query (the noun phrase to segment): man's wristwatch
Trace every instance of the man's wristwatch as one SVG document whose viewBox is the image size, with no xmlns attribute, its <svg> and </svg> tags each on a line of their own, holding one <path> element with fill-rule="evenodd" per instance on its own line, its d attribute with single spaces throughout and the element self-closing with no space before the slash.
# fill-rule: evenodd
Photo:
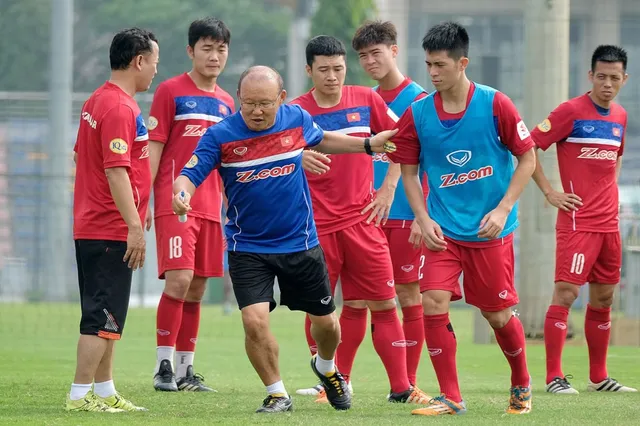
<svg viewBox="0 0 640 426">
<path fill-rule="evenodd" d="M 365 151 L 368 155 L 372 155 L 374 154 L 371 148 L 370 139 L 371 138 L 365 138 L 364 141 L 364 147 Z"/>
</svg>

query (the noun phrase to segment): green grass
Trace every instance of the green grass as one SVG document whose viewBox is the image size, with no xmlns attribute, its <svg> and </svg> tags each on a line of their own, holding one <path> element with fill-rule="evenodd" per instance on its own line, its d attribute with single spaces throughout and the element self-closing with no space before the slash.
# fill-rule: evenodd
<svg viewBox="0 0 640 426">
<path fill-rule="evenodd" d="M 183 420 L 185 424 L 210 424 L 241 425 L 263 423 L 360 425 L 365 424 L 422 424 L 426 422 L 455 422 L 459 424 L 609 424 L 613 425 L 634 424 L 640 416 L 639 394 L 591 394 L 583 392 L 578 396 L 555 396 L 544 393 L 544 347 L 534 343 L 527 348 L 534 389 L 533 413 L 514 419 L 503 414 L 508 398 L 509 372 L 507 363 L 497 346 L 472 344 L 472 315 L 466 310 L 452 312 L 453 321 L 459 341 L 458 361 L 462 391 L 469 410 L 466 416 L 433 420 L 409 414 L 411 406 L 387 403 L 385 399 L 389 387 L 385 372 L 367 336 L 356 359 L 353 376 L 355 394 L 353 408 L 347 412 L 337 412 L 324 405 L 315 404 L 312 397 L 294 396 L 295 412 L 281 415 L 259 415 L 253 413 L 264 397 L 264 389 L 244 353 L 243 336 L 239 313 L 224 317 L 220 306 L 209 306 L 204 309 L 195 368 L 220 392 L 211 394 L 157 393 L 152 388 L 152 371 L 155 364 L 155 311 L 151 309 L 134 309 L 130 312 L 123 340 L 118 343 L 115 364 L 115 382 L 119 391 L 136 403 L 150 409 L 148 413 L 123 413 L 111 415 L 88 413 L 65 413 L 63 404 L 74 373 L 79 306 L 36 304 L 32 305 L 0 305 L 0 367 L 0 424 L 61 425 L 118 424 L 168 424 Z M 272 316 L 272 327 L 279 341 L 282 376 L 289 392 L 293 394 L 297 388 L 313 385 L 315 380 L 308 366 L 309 356 L 304 338 L 302 313 L 290 313 L 286 308 L 277 310 Z M 630 386 L 640 387 L 640 352 L 638 348 L 618 347 L 610 349 L 609 366 L 612 375 Z M 573 382 L 580 392 L 585 390 L 588 370 L 586 348 L 582 345 L 568 345 L 565 350 L 565 372 L 575 375 Z M 423 356 L 418 385 L 430 394 L 438 391 L 429 357 Z"/>
</svg>

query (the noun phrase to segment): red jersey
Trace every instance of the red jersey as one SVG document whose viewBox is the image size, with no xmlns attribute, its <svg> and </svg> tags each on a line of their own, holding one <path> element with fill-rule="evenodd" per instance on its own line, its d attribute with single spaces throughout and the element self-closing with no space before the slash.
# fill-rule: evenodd
<svg viewBox="0 0 640 426">
<path fill-rule="evenodd" d="M 622 106 L 615 104 L 608 110 L 594 104 L 588 93 L 562 103 L 541 123 L 532 132 L 532 136 L 538 147 L 544 150 L 548 149 L 553 143 L 557 143 L 557 154 L 560 175 L 564 192 L 577 194 L 582 200 L 583 205 L 576 211 L 565 212 L 559 208 L 556 229 L 593 232 L 619 232 L 618 201 L 618 186 L 616 180 L 617 159 L 623 154 L 627 120 L 627 114 Z"/>
<path fill-rule="evenodd" d="M 108 82 L 96 90 L 83 105 L 76 143 L 74 149 L 77 155 L 74 195 L 74 224 L 73 229 L 74 239 L 126 241 L 128 233 L 128 228 L 114 202 L 105 172 L 107 168 L 126 167 L 131 182 L 134 199 L 142 223 L 145 218 L 149 200 L 151 185 L 151 176 L 148 147 L 148 133 L 140 110 L 135 100 L 116 85 Z"/>
<path fill-rule="evenodd" d="M 374 199 L 373 170 L 372 157 L 366 154 L 332 154 L 331 159 L 330 170 L 322 175 L 306 174 L 310 189 L 315 220 L 319 235 L 329 234 L 349 227 L 366 219 L 369 215 L 362 215 L 361 211 Z M 291 103 L 299 105 L 312 115 L 316 124 L 326 131 L 335 131 L 357 137 L 367 137 L 374 133 L 395 128 L 397 117 L 387 106 L 383 99 L 370 88 L 359 86 L 344 86 L 339 104 L 330 108 L 320 108 L 313 97 L 313 90 L 295 99 Z"/>
<path fill-rule="evenodd" d="M 174 215 L 171 205 L 173 194 L 173 183 L 182 168 L 190 159 L 201 137 L 208 127 L 217 123 L 234 112 L 234 102 L 232 97 L 217 85 L 214 92 L 207 92 L 199 89 L 188 74 L 184 73 L 161 83 L 155 92 L 149 119 L 149 140 L 165 144 L 154 184 L 154 216 Z M 192 216 L 214 221 L 220 222 L 222 198 L 222 189 L 218 172 L 215 169 L 199 188 L 196 194 L 191 200 Z"/>
<path fill-rule="evenodd" d="M 383 90 L 378 86 L 375 91 L 381 96 L 385 103 L 390 104 L 395 100 L 403 89 L 409 85 L 413 81 L 409 77 L 405 77 L 403 81 L 399 86 L 394 89 L 390 90 Z M 429 95 L 425 92 L 419 94 L 415 97 L 414 102 L 423 98 Z"/>
</svg>

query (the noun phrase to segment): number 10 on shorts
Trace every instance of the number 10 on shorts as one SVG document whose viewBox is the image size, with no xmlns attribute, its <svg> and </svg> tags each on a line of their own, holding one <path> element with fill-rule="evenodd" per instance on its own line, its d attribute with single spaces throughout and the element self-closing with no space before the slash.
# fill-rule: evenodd
<svg viewBox="0 0 640 426">
<path fill-rule="evenodd" d="M 582 274 L 584 268 L 585 258 L 584 254 L 582 253 L 574 253 L 572 259 L 570 273 L 578 275 Z"/>
<path fill-rule="evenodd" d="M 181 236 L 174 236 L 169 239 L 169 259 L 177 259 L 182 257 L 182 240 Z"/>
</svg>

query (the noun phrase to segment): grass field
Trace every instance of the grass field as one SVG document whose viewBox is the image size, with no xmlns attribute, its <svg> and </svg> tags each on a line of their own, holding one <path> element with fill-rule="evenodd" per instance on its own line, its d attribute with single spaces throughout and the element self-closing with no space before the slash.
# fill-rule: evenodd
<svg viewBox="0 0 640 426">
<path fill-rule="evenodd" d="M 534 389 L 533 411 L 529 416 L 507 417 L 503 414 L 508 399 L 509 376 L 508 365 L 497 346 L 472 344 L 472 316 L 468 310 L 455 311 L 452 316 L 459 342 L 458 360 L 462 390 L 469 412 L 464 417 L 432 419 L 410 415 L 410 406 L 389 403 L 384 399 L 389 389 L 385 373 L 368 336 L 359 352 L 353 372 L 354 398 L 353 408 L 347 412 L 337 412 L 324 405 L 315 404 L 312 397 L 294 396 L 295 412 L 281 415 L 259 415 L 253 413 L 265 396 L 263 387 L 245 355 L 239 312 L 224 317 L 220 306 L 209 306 L 204 309 L 195 368 L 220 392 L 203 394 L 183 393 L 156 393 L 152 386 L 152 372 L 155 362 L 155 309 L 134 309 L 130 313 L 124 338 L 118 343 L 115 365 L 115 383 L 120 392 L 138 404 L 149 408 L 148 413 L 122 413 L 109 415 L 89 413 L 67 414 L 62 408 L 74 372 L 79 306 L 37 304 L 32 305 L 0 305 L 0 366 L 0 424 L 50 425 L 131 424 L 167 424 L 182 421 L 186 424 L 213 424 L 240 425 L 269 423 L 338 425 L 365 424 L 416 424 L 428 422 L 452 422 L 477 425 L 514 424 L 602 424 L 617 425 L 638 424 L 640 417 L 640 394 L 592 394 L 584 392 L 577 396 L 554 396 L 544 393 L 544 347 L 538 344 L 529 345 L 528 354 Z M 309 356 L 304 338 L 302 314 L 279 309 L 272 316 L 272 326 L 279 341 L 282 376 L 289 392 L 294 393 L 296 388 L 312 386 L 315 381 L 308 365 Z M 631 386 L 640 387 L 640 348 L 611 348 L 609 361 L 611 375 Z M 580 392 L 585 390 L 588 376 L 586 346 L 567 345 L 565 352 L 565 373 L 575 375 L 573 383 Z M 423 356 L 418 385 L 430 394 L 438 392 L 429 357 Z"/>
</svg>

